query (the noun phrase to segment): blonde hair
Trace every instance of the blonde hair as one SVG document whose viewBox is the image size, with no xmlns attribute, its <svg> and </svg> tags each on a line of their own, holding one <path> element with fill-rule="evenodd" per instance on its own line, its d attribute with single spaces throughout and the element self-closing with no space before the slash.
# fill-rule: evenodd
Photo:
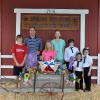
<svg viewBox="0 0 100 100">
<path fill-rule="evenodd" d="M 52 45 L 51 42 L 52 41 L 47 41 L 45 45 L 45 50 L 47 51 L 48 50 L 47 43 L 50 43 L 51 45 L 50 50 L 54 50 Z"/>
</svg>

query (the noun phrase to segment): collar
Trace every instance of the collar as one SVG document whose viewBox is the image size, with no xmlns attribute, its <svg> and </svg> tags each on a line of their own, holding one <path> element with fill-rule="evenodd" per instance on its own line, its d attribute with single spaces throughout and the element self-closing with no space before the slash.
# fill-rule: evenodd
<svg viewBox="0 0 100 100">
<path fill-rule="evenodd" d="M 77 59 L 77 62 L 81 62 L 83 60 L 78 61 Z"/>
<path fill-rule="evenodd" d="M 74 46 L 69 46 L 69 48 L 74 48 Z"/>
<path fill-rule="evenodd" d="M 29 39 L 36 39 L 37 37 L 36 36 L 33 38 L 30 36 L 29 35 Z"/>
<path fill-rule="evenodd" d="M 85 55 L 82 57 L 88 57 L 90 55 Z"/>
</svg>

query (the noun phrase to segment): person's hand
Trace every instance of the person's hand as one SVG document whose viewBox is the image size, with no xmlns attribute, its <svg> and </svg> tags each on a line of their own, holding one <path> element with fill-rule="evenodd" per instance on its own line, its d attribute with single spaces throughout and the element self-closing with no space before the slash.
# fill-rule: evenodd
<svg viewBox="0 0 100 100">
<path fill-rule="evenodd" d="M 83 73 L 82 75 L 82 79 L 84 77 Z"/>
<path fill-rule="evenodd" d="M 91 76 L 91 72 L 88 72 L 88 76 Z"/>
<path fill-rule="evenodd" d="M 20 66 L 21 65 L 17 62 L 16 61 L 16 66 Z"/>
<path fill-rule="evenodd" d="M 20 66 L 24 66 L 24 63 L 21 63 Z"/>
<path fill-rule="evenodd" d="M 73 60 L 75 61 L 76 59 L 74 56 Z"/>
<path fill-rule="evenodd" d="M 40 53 L 40 51 L 37 51 L 37 55 L 41 54 Z"/>
<path fill-rule="evenodd" d="M 43 57 L 41 56 L 40 55 L 40 60 L 43 61 Z"/>
</svg>

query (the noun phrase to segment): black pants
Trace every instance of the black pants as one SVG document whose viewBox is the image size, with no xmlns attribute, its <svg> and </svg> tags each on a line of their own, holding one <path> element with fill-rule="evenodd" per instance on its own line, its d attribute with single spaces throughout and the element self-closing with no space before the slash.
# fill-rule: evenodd
<svg viewBox="0 0 100 100">
<path fill-rule="evenodd" d="M 70 73 L 73 73 L 73 66 L 72 69 L 69 69 L 69 62 L 65 62 L 68 70 Z"/>
<path fill-rule="evenodd" d="M 22 71 L 24 67 L 25 66 L 19 66 L 21 67 L 15 66 L 14 65 L 13 74 L 19 76 L 20 72 L 22 72 Z"/>
<path fill-rule="evenodd" d="M 91 76 L 88 76 L 88 74 L 90 67 L 85 67 L 84 70 L 84 78 L 85 86 L 85 90 L 86 90 L 90 91 L 91 89 Z"/>
<path fill-rule="evenodd" d="M 82 73 L 84 72 L 80 71 L 75 71 L 76 78 L 80 79 L 79 83 L 77 80 L 75 83 L 75 88 L 76 90 L 80 89 L 83 90 L 83 80 Z"/>
</svg>

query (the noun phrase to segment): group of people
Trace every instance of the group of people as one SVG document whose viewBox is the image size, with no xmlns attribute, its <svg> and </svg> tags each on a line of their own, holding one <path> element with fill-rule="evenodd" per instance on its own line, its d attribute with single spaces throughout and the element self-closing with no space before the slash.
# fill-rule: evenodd
<svg viewBox="0 0 100 100">
<path fill-rule="evenodd" d="M 14 75 L 20 76 L 19 75 L 22 71 L 24 67 L 25 66 L 31 67 L 34 65 L 29 64 L 29 62 L 32 62 L 34 57 L 34 61 L 35 59 L 34 67 L 35 65 L 36 66 L 38 61 L 40 60 L 45 61 L 49 61 L 53 59 L 54 59 L 55 62 L 59 62 L 62 66 L 63 63 L 66 63 L 67 68 L 70 74 L 71 73 L 75 72 L 76 77 L 80 79 L 80 82 L 75 82 L 75 90 L 78 91 L 79 89 L 83 90 L 83 78 L 85 83 L 85 87 L 84 91 L 91 91 L 91 67 L 93 63 L 92 57 L 90 55 L 90 49 L 88 48 L 84 48 L 82 53 L 80 52 L 78 48 L 74 46 L 74 39 L 69 39 L 68 42 L 68 47 L 65 48 L 66 44 L 65 40 L 61 39 L 61 34 L 59 30 L 55 31 L 55 39 L 51 40 L 52 41 L 48 40 L 45 45 L 45 49 L 43 51 L 42 40 L 36 36 L 36 32 L 35 27 L 30 27 L 29 32 L 29 37 L 28 37 L 23 40 L 23 37 L 20 35 L 19 34 L 16 38 L 16 43 L 12 48 L 12 53 L 14 61 L 14 71 L 13 69 Z M 33 57 L 31 57 L 32 55 Z M 32 58 L 32 60 L 30 59 Z"/>
</svg>

